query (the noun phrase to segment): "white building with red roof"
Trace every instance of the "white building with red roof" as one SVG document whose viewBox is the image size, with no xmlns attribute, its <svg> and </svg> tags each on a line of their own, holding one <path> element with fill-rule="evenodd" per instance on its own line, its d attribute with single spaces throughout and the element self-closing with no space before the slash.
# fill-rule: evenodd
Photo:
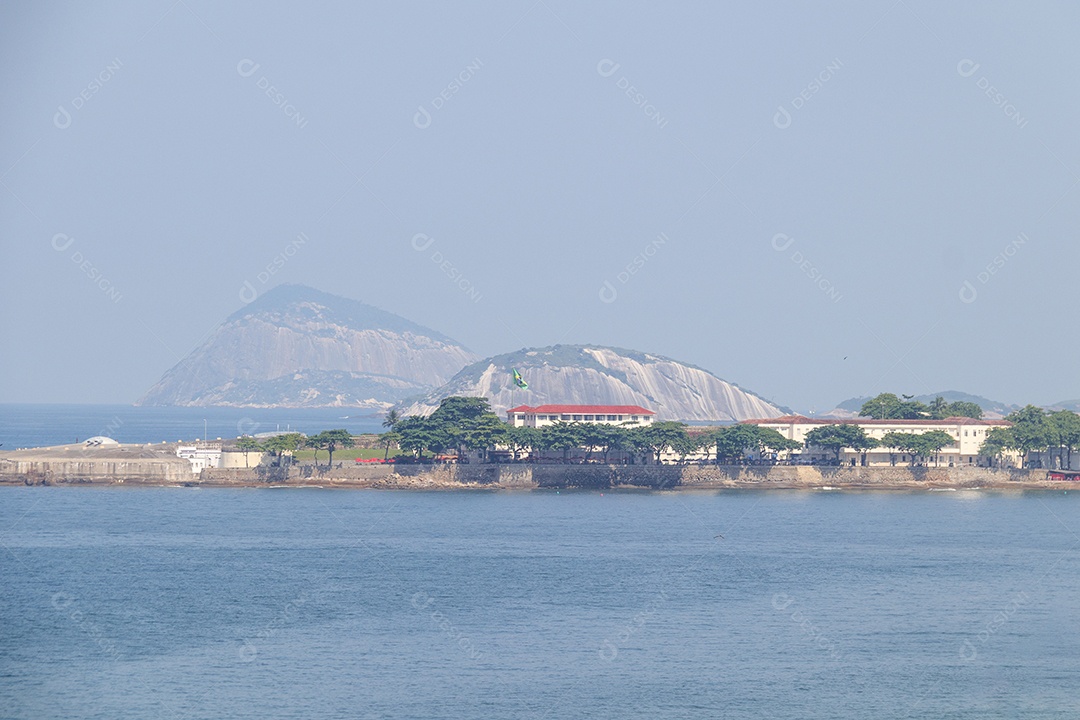
<svg viewBox="0 0 1080 720">
<path fill-rule="evenodd" d="M 564 405 L 551 404 L 533 407 L 522 405 L 506 410 L 509 424 L 520 427 L 542 427 L 559 422 L 583 422 L 619 425 L 626 423 L 634 423 L 644 425 L 652 423 L 656 412 L 634 405 Z"/>
</svg>

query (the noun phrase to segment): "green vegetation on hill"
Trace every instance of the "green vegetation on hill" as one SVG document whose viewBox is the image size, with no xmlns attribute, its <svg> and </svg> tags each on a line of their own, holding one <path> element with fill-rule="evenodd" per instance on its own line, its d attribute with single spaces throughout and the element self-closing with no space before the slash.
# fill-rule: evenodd
<svg viewBox="0 0 1080 720">
<path fill-rule="evenodd" d="M 983 409 L 976 403 L 965 401 L 947 402 L 943 396 L 937 396 L 927 404 L 907 395 L 901 398 L 892 393 L 882 393 L 877 396 L 866 400 L 859 409 L 860 416 L 878 419 L 944 419 L 950 417 L 968 417 L 977 419 L 982 417 Z"/>
<path fill-rule="evenodd" d="M 949 390 L 937 393 L 911 396 L 902 396 L 906 399 L 928 406 L 940 397 L 946 403 L 969 403 L 979 406 L 983 411 L 1004 414 L 1018 409 L 1017 407 L 976 395 L 959 391 Z M 860 412 L 866 403 L 871 401 L 875 398 L 863 397 L 847 399 L 837 405 L 837 409 L 853 412 Z"/>
</svg>

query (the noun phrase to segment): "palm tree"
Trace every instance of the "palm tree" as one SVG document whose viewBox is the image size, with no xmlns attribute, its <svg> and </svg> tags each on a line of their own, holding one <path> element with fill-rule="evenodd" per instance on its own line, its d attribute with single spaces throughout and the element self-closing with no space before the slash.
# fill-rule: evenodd
<svg viewBox="0 0 1080 720">
<path fill-rule="evenodd" d="M 395 431 L 391 430 L 380 436 L 380 442 L 385 446 L 384 459 L 383 461 L 385 464 L 388 460 L 388 455 L 391 445 L 400 442 L 401 438 L 400 434 Z"/>
<path fill-rule="evenodd" d="M 392 430 L 397 423 L 402 419 L 399 412 L 395 409 L 391 409 L 385 416 L 382 422 L 382 426 Z"/>
</svg>

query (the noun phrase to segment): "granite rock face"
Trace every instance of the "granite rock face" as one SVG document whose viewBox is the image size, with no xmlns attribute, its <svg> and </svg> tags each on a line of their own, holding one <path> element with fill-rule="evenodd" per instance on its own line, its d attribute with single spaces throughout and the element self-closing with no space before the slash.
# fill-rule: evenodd
<svg viewBox="0 0 1080 720">
<path fill-rule="evenodd" d="M 419 401 L 403 404 L 402 414 L 427 414 L 433 410 L 441 399 L 453 395 L 486 396 L 500 415 L 511 407 L 519 405 L 568 404 L 640 405 L 657 413 L 658 419 L 694 422 L 729 422 L 752 418 L 778 417 L 786 413 L 783 409 L 702 369 L 661 356 L 609 347 L 581 345 L 557 345 L 552 347 L 527 349 L 482 360 L 465 368 L 445 385 Z M 516 388 L 512 380 L 512 368 L 518 368 L 530 387 L 526 390 Z"/>
<path fill-rule="evenodd" d="M 270 407 L 360 407 L 379 412 L 408 397 L 420 395 L 441 385 L 478 356 L 444 335 L 374 307 L 298 285 L 282 285 L 271 290 L 225 320 L 208 339 L 167 372 L 136 404 L 143 405 Z"/>
</svg>

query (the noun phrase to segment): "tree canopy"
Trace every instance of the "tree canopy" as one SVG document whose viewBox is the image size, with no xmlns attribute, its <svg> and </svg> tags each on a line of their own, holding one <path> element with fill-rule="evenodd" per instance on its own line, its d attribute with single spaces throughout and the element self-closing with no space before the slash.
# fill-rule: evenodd
<svg viewBox="0 0 1080 720">
<path fill-rule="evenodd" d="M 998 457 L 1006 451 L 1014 451 L 1030 462 L 1029 454 L 1046 452 L 1061 466 L 1070 467 L 1072 451 L 1080 446 L 1080 415 L 1068 410 L 1049 412 L 1032 405 L 1028 405 L 1004 418 L 1014 424 L 1009 428 L 992 428 L 980 448 L 980 454 L 989 457 Z"/>
<path fill-rule="evenodd" d="M 391 431 L 396 434 L 398 446 L 418 458 L 426 451 L 436 454 L 455 448 L 461 456 L 468 450 L 477 450 L 483 453 L 497 444 L 511 444 L 510 433 L 512 428 L 498 418 L 491 410 L 488 400 L 482 397 L 451 396 L 442 400 L 438 408 L 429 416 L 412 416 L 396 419 Z"/>
<path fill-rule="evenodd" d="M 778 453 L 802 448 L 802 443 L 788 439 L 776 430 L 751 424 L 736 424 L 716 429 L 701 435 L 698 442 L 700 448 L 705 449 L 712 448 L 718 465 L 721 461 L 738 463 L 750 451 L 757 451 L 759 456 L 763 456 L 768 452 Z"/>
<path fill-rule="evenodd" d="M 966 401 L 949 402 L 939 395 L 931 403 L 926 404 L 907 395 L 900 397 L 892 393 L 882 393 L 864 402 L 859 412 L 860 416 L 878 419 L 944 419 L 950 417 L 969 417 L 977 419 L 982 417 L 983 411 L 978 404 Z"/>
<path fill-rule="evenodd" d="M 314 449 L 316 454 L 316 465 L 318 450 L 324 449 L 329 453 L 328 466 L 332 466 L 332 460 L 333 454 L 339 447 L 344 448 L 354 447 L 354 441 L 350 432 L 344 429 L 335 429 L 321 432 L 316 435 L 308 437 L 305 442 L 306 446 Z"/>
<path fill-rule="evenodd" d="M 283 456 L 286 452 L 290 453 L 294 453 L 304 445 L 304 436 L 300 433 L 285 433 L 272 436 L 262 443 L 263 448 L 267 451 L 272 453 L 276 456 L 278 466 L 282 463 Z"/>
<path fill-rule="evenodd" d="M 838 463 L 842 449 L 849 448 L 858 451 L 869 450 L 877 445 L 877 441 L 869 437 L 861 427 L 847 424 L 830 425 L 818 426 L 806 434 L 805 442 L 806 448 L 819 447 L 833 452 Z"/>
<path fill-rule="evenodd" d="M 910 464 L 914 465 L 917 457 L 928 457 L 932 456 L 936 459 L 941 450 L 945 447 L 957 441 L 947 432 L 940 430 L 933 430 L 921 433 L 895 432 L 886 433 L 879 442 L 879 447 L 899 450 L 911 456 Z"/>
</svg>

